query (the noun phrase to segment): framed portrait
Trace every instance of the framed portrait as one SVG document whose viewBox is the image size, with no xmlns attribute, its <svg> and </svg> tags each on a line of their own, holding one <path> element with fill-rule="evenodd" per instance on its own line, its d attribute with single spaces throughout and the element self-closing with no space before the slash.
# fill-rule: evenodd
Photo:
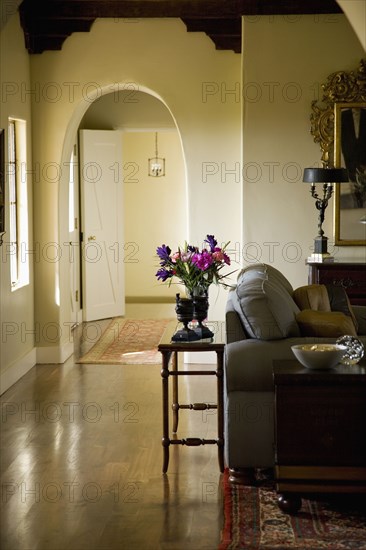
<svg viewBox="0 0 366 550">
<path fill-rule="evenodd" d="M 357 102 L 343 103 L 334 104 L 334 166 L 339 167 L 344 167 L 348 170 L 349 182 L 336 185 L 335 194 L 335 244 L 342 245 L 366 245 L 366 103 Z"/>
<path fill-rule="evenodd" d="M 357 69 L 352 71 L 340 71 L 330 74 L 322 86 L 323 96 L 318 100 L 312 101 L 311 130 L 315 142 L 320 144 L 321 152 L 321 161 L 324 167 L 347 168 L 349 175 L 349 182 L 335 184 L 334 201 L 334 244 L 340 246 L 366 246 L 366 59 L 362 59 Z"/>
</svg>

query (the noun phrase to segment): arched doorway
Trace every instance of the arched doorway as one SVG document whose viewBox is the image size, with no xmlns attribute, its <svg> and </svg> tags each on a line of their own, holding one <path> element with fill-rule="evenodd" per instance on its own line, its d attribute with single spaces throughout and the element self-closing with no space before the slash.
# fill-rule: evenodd
<svg viewBox="0 0 366 550">
<path fill-rule="evenodd" d="M 77 122 L 73 124 L 74 130 L 70 127 L 65 141 L 64 154 L 67 159 L 67 141 L 72 153 L 78 152 L 78 136 L 79 130 L 97 131 L 101 130 L 122 133 L 121 169 L 124 200 L 122 205 L 124 230 L 124 243 L 118 243 L 124 257 L 118 256 L 118 260 L 123 262 L 125 274 L 125 295 L 127 301 L 144 301 L 157 302 L 166 300 L 167 290 L 157 283 L 154 276 L 156 269 L 154 255 L 156 247 L 169 240 L 173 245 L 181 240 L 181 236 L 187 234 L 187 192 L 185 163 L 180 135 L 171 112 L 162 100 L 149 91 L 125 89 L 117 93 L 106 93 L 87 106 Z M 71 260 L 63 267 L 69 271 L 63 279 L 65 283 L 63 295 L 60 305 L 69 321 L 76 324 L 82 320 L 83 289 L 81 284 L 83 265 L 83 253 L 77 257 L 74 253 Z M 76 200 L 80 195 L 76 188 L 80 183 L 77 172 L 72 186 L 66 180 L 61 187 L 60 207 L 67 205 L 69 212 L 69 221 L 75 218 L 75 226 L 81 228 L 83 222 L 80 218 L 80 207 L 75 199 L 70 202 L 70 194 L 73 190 Z M 164 177 L 149 177 L 148 172 L 148 158 L 154 155 L 156 133 L 159 138 L 159 153 L 166 158 L 166 172 Z M 60 232 L 70 242 L 70 225 L 65 227 L 64 216 L 60 216 Z M 75 288 L 75 282 L 80 284 L 80 288 Z M 80 242 L 80 251 L 84 245 Z M 74 209 L 70 216 L 70 208 Z M 169 219 L 175 222 L 169 224 Z M 71 237 L 75 239 L 75 232 Z"/>
</svg>

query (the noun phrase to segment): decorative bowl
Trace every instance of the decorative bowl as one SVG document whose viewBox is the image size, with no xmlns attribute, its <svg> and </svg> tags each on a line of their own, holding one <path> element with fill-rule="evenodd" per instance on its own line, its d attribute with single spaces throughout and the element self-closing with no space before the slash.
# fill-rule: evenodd
<svg viewBox="0 0 366 550">
<path fill-rule="evenodd" d="M 345 352 L 345 346 L 334 344 L 324 344 L 320 343 L 318 344 L 315 343 L 311 344 L 301 344 L 292 346 L 291 348 L 297 360 L 305 367 L 311 369 L 330 369 L 336 366 L 341 360 Z"/>
</svg>

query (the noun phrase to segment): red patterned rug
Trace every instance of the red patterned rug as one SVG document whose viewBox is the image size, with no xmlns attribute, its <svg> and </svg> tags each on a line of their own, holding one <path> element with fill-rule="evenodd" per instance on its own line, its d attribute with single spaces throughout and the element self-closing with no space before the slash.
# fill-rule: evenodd
<svg viewBox="0 0 366 550">
<path fill-rule="evenodd" d="M 273 489 L 273 483 L 268 481 L 259 482 L 257 487 L 233 485 L 228 482 L 228 475 L 226 470 L 223 478 L 224 488 L 224 525 L 219 550 L 249 549 L 281 550 L 285 549 L 300 550 L 349 550 L 353 549 L 366 550 L 366 514 L 365 495 L 359 495 L 356 501 L 348 495 L 331 499 L 329 498 L 327 502 L 303 499 L 301 510 L 295 515 L 286 514 L 278 508 L 276 493 Z"/>
<path fill-rule="evenodd" d="M 117 317 L 112 320 L 109 324 L 93 347 L 77 361 L 77 363 L 102 364 L 156 364 L 161 362 L 161 354 L 158 352 L 157 347 L 167 325 L 172 319 L 148 319 L 144 320 L 134 319 L 128 319 Z"/>
</svg>

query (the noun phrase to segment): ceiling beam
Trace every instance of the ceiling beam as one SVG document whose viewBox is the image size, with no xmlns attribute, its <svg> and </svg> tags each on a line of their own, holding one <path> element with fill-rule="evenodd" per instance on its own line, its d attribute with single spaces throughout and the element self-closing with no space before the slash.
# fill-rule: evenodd
<svg viewBox="0 0 366 550">
<path fill-rule="evenodd" d="M 40 53 L 47 49 L 60 49 L 65 39 L 74 32 L 87 32 L 96 18 L 181 18 L 187 26 L 189 32 L 204 32 L 213 39 L 218 49 L 232 49 L 239 53 L 241 49 L 241 16 L 246 15 L 285 15 L 343 13 L 336 0 L 178 0 L 37 0 L 23 0 L 19 9 L 27 50 L 31 53 Z"/>
</svg>

